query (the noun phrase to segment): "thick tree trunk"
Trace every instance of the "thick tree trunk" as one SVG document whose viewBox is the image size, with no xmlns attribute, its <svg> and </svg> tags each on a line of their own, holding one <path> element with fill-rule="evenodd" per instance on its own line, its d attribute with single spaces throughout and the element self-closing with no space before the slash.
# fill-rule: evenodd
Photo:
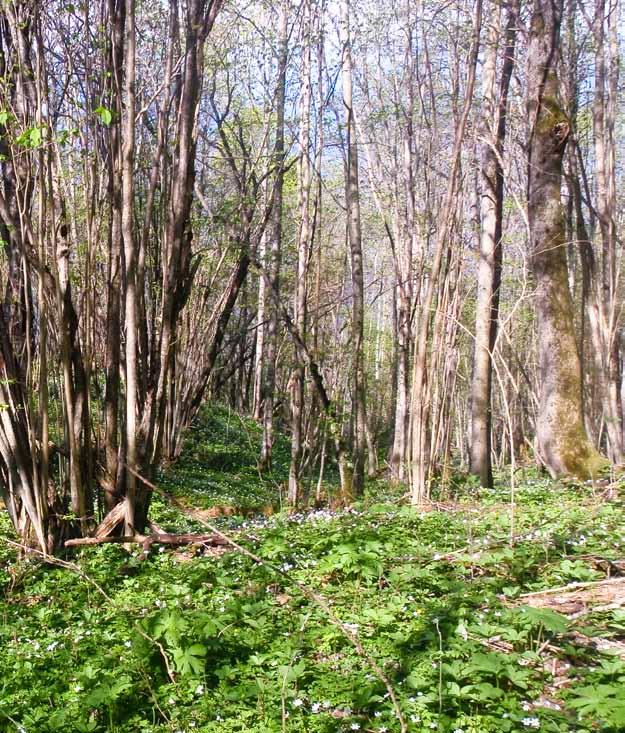
<svg viewBox="0 0 625 733">
<path fill-rule="evenodd" d="M 561 108 L 559 97 L 559 83 L 556 69 L 563 0 L 534 0 L 528 60 L 528 111 L 530 123 L 529 143 L 528 202 L 532 270 L 536 281 L 536 307 L 538 327 L 540 394 L 537 433 L 539 456 L 552 476 L 571 475 L 585 478 L 595 475 L 607 462 L 596 452 L 587 437 L 582 413 L 580 364 L 573 319 L 573 306 L 569 288 L 564 215 L 561 202 L 562 161 L 570 130 L 569 123 Z"/>
</svg>

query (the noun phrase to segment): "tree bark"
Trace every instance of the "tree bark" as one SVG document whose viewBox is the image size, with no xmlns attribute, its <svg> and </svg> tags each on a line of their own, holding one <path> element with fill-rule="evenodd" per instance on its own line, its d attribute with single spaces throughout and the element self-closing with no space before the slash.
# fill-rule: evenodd
<svg viewBox="0 0 625 733">
<path fill-rule="evenodd" d="M 350 8 L 349 0 L 342 0 L 340 26 L 341 33 L 343 97 L 347 135 L 347 152 L 345 182 L 345 192 L 347 215 L 347 225 L 352 284 L 352 306 L 351 339 L 353 383 L 352 408 L 354 425 L 352 455 L 353 467 L 352 490 L 356 497 L 364 492 L 364 482 L 366 439 L 366 391 L 364 357 L 364 289 L 362 243 L 360 207 L 358 150 L 353 104 L 352 79 L 353 62 L 351 53 Z"/>
<path fill-rule="evenodd" d="M 569 287 L 564 214 L 561 202 L 562 161 L 571 127 L 561 107 L 557 66 L 563 0 L 534 0 L 528 56 L 528 112 L 530 123 L 528 146 L 528 209 L 532 269 L 536 282 L 540 392 L 537 434 L 539 457 L 553 476 L 572 475 L 582 478 L 594 476 L 607 462 L 596 452 L 587 437 L 582 411 L 581 390 L 581 371 L 573 319 L 573 306 Z"/>
<path fill-rule="evenodd" d="M 298 250 L 294 318 L 296 327 L 306 342 L 307 304 L 307 282 L 309 253 L 311 246 L 311 228 L 310 205 L 311 181 L 310 117 L 311 103 L 311 13 L 310 0 L 305 2 L 302 32 L 303 37 L 302 62 L 302 88 L 300 102 L 300 138 L 299 199 L 298 204 L 299 214 Z M 304 366 L 296 351 L 294 368 L 291 380 L 291 459 L 289 471 L 288 502 L 291 506 L 297 506 L 301 494 L 300 477 L 303 448 Z"/>
<path fill-rule="evenodd" d="M 123 242 L 125 287 L 124 296 L 125 340 L 125 388 L 126 462 L 128 467 L 125 478 L 126 495 L 128 500 L 125 533 L 132 534 L 135 530 L 135 504 L 137 485 L 136 474 L 140 469 L 138 464 L 137 423 L 138 404 L 137 400 L 138 366 L 137 284 L 136 279 L 137 251 L 134 234 L 133 217 L 134 185 L 135 125 L 136 104 L 135 99 L 135 51 L 136 37 L 134 0 L 126 0 L 124 38 L 124 64 L 125 70 L 122 151 L 122 198 L 121 225 Z"/>
<path fill-rule="evenodd" d="M 491 456 L 492 411 L 491 404 L 492 378 L 492 358 L 497 336 L 499 304 L 499 290 L 501 279 L 503 206 L 503 177 L 502 158 L 505 139 L 509 86 L 514 64 L 516 29 L 518 22 L 518 4 L 516 0 L 509 6 L 503 64 L 498 96 L 495 91 L 496 72 L 500 30 L 498 21 L 490 27 L 483 75 L 484 83 L 482 132 L 481 201 L 481 231 L 478 273 L 475 334 L 474 363 L 471 396 L 472 407 L 470 461 L 472 473 L 480 478 L 481 485 L 490 488 L 493 484 Z"/>
<path fill-rule="evenodd" d="M 595 92 L 592 107 L 596 186 L 596 207 L 601 237 L 601 248 L 600 269 L 596 274 L 599 279 L 599 285 L 596 289 L 600 319 L 602 373 L 600 377 L 602 392 L 602 408 L 607 432 L 609 457 L 614 462 L 623 462 L 623 418 L 620 401 L 621 380 L 618 331 L 619 307 L 616 294 L 619 274 L 616 259 L 616 196 L 614 127 L 616 110 L 615 101 L 618 84 L 618 44 L 605 39 L 606 10 L 605 0 L 596 0 L 593 34 L 595 47 Z M 611 48 L 609 66 L 606 62 L 606 44 Z M 610 27 L 610 38 L 615 32 L 613 18 Z M 618 15 L 615 8 L 610 15 Z"/>
<path fill-rule="evenodd" d="M 278 76 L 276 90 L 276 129 L 273 156 L 276 168 L 272 199 L 272 206 L 270 230 L 267 243 L 268 269 L 272 289 L 279 291 L 281 258 L 284 168 L 285 101 L 286 89 L 286 69 L 288 48 L 287 29 L 288 7 L 285 2 L 281 2 L 279 10 L 279 39 Z M 274 436 L 274 411 L 276 380 L 277 335 L 278 315 L 274 305 L 268 316 L 266 339 L 266 370 L 263 394 L 263 432 L 260 461 L 261 470 L 271 469 Z"/>
</svg>

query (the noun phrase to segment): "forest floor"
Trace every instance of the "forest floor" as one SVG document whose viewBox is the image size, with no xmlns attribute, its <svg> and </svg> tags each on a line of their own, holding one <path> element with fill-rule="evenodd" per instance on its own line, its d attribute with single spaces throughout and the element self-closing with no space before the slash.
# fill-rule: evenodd
<svg viewBox="0 0 625 733">
<path fill-rule="evenodd" d="M 528 470 L 517 472 L 513 529 L 509 484 L 488 492 L 462 482 L 439 492 L 428 512 L 407 506 L 400 490 L 382 481 L 370 482 L 365 499 L 348 510 L 319 509 L 290 515 L 280 509 L 280 490 L 286 474 L 289 447 L 284 440 L 278 444 L 273 476 L 260 477 L 254 465 L 259 436 L 255 424 L 222 409 L 205 413 L 189 437 L 182 459 L 162 475 L 158 484 L 227 533 L 248 553 L 207 548 L 153 548 L 147 560 L 116 545 L 91 546 L 67 556 L 69 568 L 45 566 L 32 560 L 17 560 L 11 547 L 0 539 L 0 731 L 145 733 L 164 731 L 329 733 L 342 731 L 485 733 L 508 731 L 625 731 L 625 482 L 561 486 Z M 153 519 L 166 530 L 187 532 L 207 529 L 159 496 L 154 497 Z M 0 536 L 11 536 L 5 513 L 1 513 Z"/>
</svg>

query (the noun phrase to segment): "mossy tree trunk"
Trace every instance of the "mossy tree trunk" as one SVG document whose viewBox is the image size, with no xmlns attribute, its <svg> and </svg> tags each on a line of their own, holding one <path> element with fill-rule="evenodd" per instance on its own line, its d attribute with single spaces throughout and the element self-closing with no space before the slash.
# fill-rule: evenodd
<svg viewBox="0 0 625 733">
<path fill-rule="evenodd" d="M 532 269 L 536 282 L 540 392 L 539 411 L 536 428 L 540 458 L 552 476 L 571 475 L 584 478 L 594 475 L 606 462 L 594 449 L 586 434 L 582 408 L 581 367 L 574 327 L 572 298 L 569 289 L 564 212 L 561 202 L 562 161 L 570 130 L 569 122 L 562 110 L 559 98 L 557 68 L 563 0 L 534 0 L 528 59 L 528 111 L 530 126 L 528 146 L 529 165 L 528 176 L 528 208 Z"/>
</svg>

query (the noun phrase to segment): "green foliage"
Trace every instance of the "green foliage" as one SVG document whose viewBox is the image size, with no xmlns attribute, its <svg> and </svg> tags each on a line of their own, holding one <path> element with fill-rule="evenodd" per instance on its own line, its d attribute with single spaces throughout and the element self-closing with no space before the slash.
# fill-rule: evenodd
<svg viewBox="0 0 625 733">
<path fill-rule="evenodd" d="M 15 143 L 21 147 L 33 149 L 40 147 L 47 136 L 48 128 L 44 125 L 35 125 L 26 129 L 15 138 Z"/>
<path fill-rule="evenodd" d="M 101 105 L 94 110 L 94 112 L 97 116 L 103 125 L 108 126 L 112 123 L 113 118 L 113 114 L 111 110 Z"/>
<path fill-rule="evenodd" d="M 569 705 L 585 716 L 600 720 L 617 730 L 622 730 L 625 726 L 625 700 L 622 695 L 625 684 L 625 675 L 621 675 L 615 684 L 598 684 L 576 688 L 570 696 Z"/>
<path fill-rule="evenodd" d="M 194 506 L 205 509 L 214 508 L 216 513 L 235 514 L 245 514 L 279 508 L 282 501 L 282 488 L 288 477 L 288 469 L 290 458 L 290 448 L 283 436 L 278 436 L 273 453 L 273 467 L 271 472 L 260 474 L 257 466 L 262 430 L 255 421 L 241 417 L 228 409 L 215 406 L 205 410 L 196 422 L 186 439 L 182 456 L 161 478 L 160 484 Z"/>
<path fill-rule="evenodd" d="M 342 733 L 353 730 L 398 731 L 397 721 L 385 687 L 343 633 L 288 578 L 296 580 L 323 596 L 385 673 L 394 688 L 410 733 L 491 733 L 539 730 L 553 733 L 624 730 L 625 661 L 578 646 L 571 631 L 617 639 L 625 637 L 625 611 L 605 611 L 575 623 L 553 611 L 512 603 L 519 594 L 601 575 L 587 558 L 620 559 L 625 545 L 625 510 L 621 499 L 602 506 L 589 486 L 561 486 L 529 476 L 517 490 L 516 544 L 509 546 L 510 516 L 504 487 L 480 493 L 476 512 L 477 489 L 458 484 L 458 510 L 426 513 L 398 504 L 392 489 L 380 482 L 369 487 L 370 501 L 352 510 L 215 519 L 283 575 L 236 553 L 213 557 L 168 550 L 156 551 L 143 563 L 113 544 L 83 549 L 75 558 L 83 571 L 107 593 L 108 601 L 84 578 L 70 571 L 15 558 L 13 551 L 0 542 L 0 731 L 75 731 L 149 733 L 156 731 Z M 188 502 L 250 510 L 275 503 L 282 459 L 279 447 L 276 474 L 262 486 L 255 471 L 257 428 L 222 409 L 205 413 L 187 442 L 183 459 L 164 476 L 167 486 Z M 159 523 L 183 529 L 194 525 L 161 501 L 154 500 Z M 551 659 L 569 665 L 567 685 L 553 688 Z M 9 533 L 7 518 L 1 515 L 0 535 Z"/>
</svg>

